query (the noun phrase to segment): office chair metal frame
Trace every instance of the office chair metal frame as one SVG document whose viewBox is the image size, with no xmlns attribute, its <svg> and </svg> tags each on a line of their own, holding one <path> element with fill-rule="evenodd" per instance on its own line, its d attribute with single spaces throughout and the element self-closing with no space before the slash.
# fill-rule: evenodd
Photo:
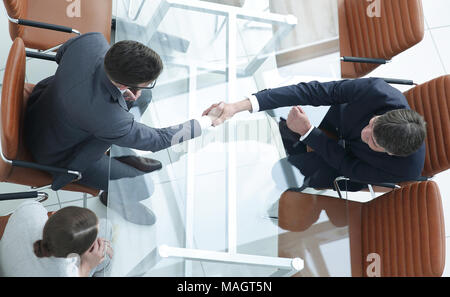
<svg viewBox="0 0 450 297">
<path fill-rule="evenodd" d="M 81 35 L 80 31 L 69 27 L 51 24 L 42 22 L 34 21 L 23 19 L 18 19 L 10 17 L 6 12 L 6 15 L 9 21 L 18 25 L 34 27 L 44 29 L 61 32 L 68 33 L 73 33 L 77 35 Z M 53 60 L 51 55 L 46 54 L 55 50 L 62 46 L 64 44 L 60 44 L 56 46 L 46 50 L 45 51 L 39 50 L 36 52 L 27 51 L 27 57 L 34 58 L 38 58 L 48 60 Z"/>
<path fill-rule="evenodd" d="M 80 172 L 61 168 L 49 166 L 42 165 L 35 163 L 23 161 L 15 160 L 10 160 L 5 157 L 1 148 L 0 151 L 0 158 L 6 163 L 12 166 L 41 170 L 46 172 L 63 173 L 74 175 L 77 177 L 72 181 L 75 182 L 82 178 L 82 174 Z M 42 202 L 48 199 L 48 194 L 40 191 L 51 188 L 51 185 L 47 185 L 39 188 L 31 187 L 34 191 L 13 193 L 0 194 L 0 201 L 33 198 L 38 198 L 37 202 Z M 87 200 L 87 194 L 83 192 L 83 203 L 86 208 Z M 0 140 L 0 148 L 2 147 L 1 138 Z"/>
</svg>

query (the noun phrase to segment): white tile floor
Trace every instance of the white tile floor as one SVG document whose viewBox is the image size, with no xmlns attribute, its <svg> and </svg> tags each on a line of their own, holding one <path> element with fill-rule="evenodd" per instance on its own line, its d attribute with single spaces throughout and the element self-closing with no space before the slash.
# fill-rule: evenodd
<svg viewBox="0 0 450 297">
<path fill-rule="evenodd" d="M 446 0 L 423 0 L 422 2 L 426 21 L 428 28 L 432 29 L 440 27 L 450 26 L 450 19 L 448 18 L 448 14 L 450 11 L 450 2 Z"/>
<path fill-rule="evenodd" d="M 444 74 L 448 74 L 450 70 L 450 20 L 448 16 L 450 9 L 450 0 L 424 0 L 423 3 L 427 28 L 424 39 L 421 43 L 396 57 L 391 64 L 380 67 L 369 76 L 377 76 L 414 79 L 417 83 L 421 83 Z M 310 61 L 288 66 L 280 70 L 279 74 L 284 77 L 295 75 L 335 77 L 338 65 L 335 61 L 339 54 L 334 54 Z M 169 217 L 162 217 L 158 224 L 164 224 L 165 220 L 172 220 L 170 209 L 175 206 L 175 202 L 157 198 L 163 196 L 156 194 L 166 191 L 170 191 L 168 181 L 172 178 L 166 170 L 151 174 L 155 184 L 155 200 L 149 202 L 156 213 L 167 213 Z M 447 242 L 447 260 L 450 256 L 450 171 L 437 175 L 434 179 L 439 185 L 443 202 Z M 27 64 L 27 78 L 29 82 L 35 83 L 54 72 L 56 66 L 48 62 L 39 62 L 33 61 Z M 11 43 L 8 32 L 6 19 L 3 5 L 0 5 L 0 59 L 0 69 L 3 69 Z M 61 206 L 74 205 L 82 206 L 82 194 L 67 192 L 59 192 Z M 88 207 L 94 211 L 101 217 L 106 217 L 106 211 L 97 198 L 88 198 Z M 59 209 L 58 197 L 49 190 L 50 198 L 44 204 L 49 211 Z M 0 215 L 9 213 L 21 202 L 0 202 Z M 28 189 L 20 186 L 2 183 L 0 187 L 1 193 Z M 161 271 L 178 271 L 179 262 L 173 262 L 167 261 L 165 265 L 161 267 Z M 162 161 L 167 165 L 169 156 L 163 151 L 151 156 Z M 258 165 L 253 166 L 246 166 L 247 175 L 258 171 Z M 450 276 L 450 264 L 445 267 L 444 276 Z M 178 240 L 178 238 L 167 238 L 169 244 Z M 142 245 L 147 240 L 152 240 L 152 235 L 142 241 Z M 211 172 L 205 164 L 200 164 L 205 166 L 205 173 Z M 0 79 L 3 79 L 3 71 L 0 71 Z M 157 233 L 153 236 L 164 236 L 164 234 Z M 402 90 L 408 89 L 406 87 L 398 87 Z M 119 232 L 116 236 L 125 236 Z M 257 184 L 257 178 L 253 181 Z"/>
</svg>

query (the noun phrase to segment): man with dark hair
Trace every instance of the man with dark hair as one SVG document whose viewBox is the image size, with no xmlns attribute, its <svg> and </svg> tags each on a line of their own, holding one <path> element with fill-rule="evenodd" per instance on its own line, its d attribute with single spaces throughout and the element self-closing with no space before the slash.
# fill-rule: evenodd
<svg viewBox="0 0 450 297">
<path fill-rule="evenodd" d="M 26 143 L 34 158 L 39 163 L 80 171 L 84 177 L 78 183 L 104 191 L 100 201 L 106 205 L 109 178 L 113 180 L 136 177 L 160 168 L 161 164 L 155 160 L 130 156 L 109 159 L 106 153 L 112 144 L 121 147 L 155 152 L 169 147 L 177 143 L 174 139 L 184 141 L 200 135 L 202 129 L 211 125 L 211 118 L 205 117 L 188 121 L 180 125 L 159 129 L 152 128 L 136 121 L 129 109 L 141 95 L 141 90 L 153 88 L 163 68 L 163 64 L 158 54 L 144 45 L 134 41 L 121 41 L 111 47 L 101 33 L 88 33 L 67 41 L 57 52 L 56 61 L 59 65 L 55 75 L 41 81 L 34 89 L 29 99 L 25 122 L 25 133 Z M 135 223 L 149 225 L 155 223 L 155 216 L 138 201 L 148 197 L 131 188 L 121 202 L 116 202 L 116 209 L 127 219 Z M 73 176 L 66 174 L 55 174 L 52 189 L 57 190 L 72 182 Z M 136 101 L 145 103 L 138 105 L 143 112 L 151 98 L 147 96 Z"/>
<path fill-rule="evenodd" d="M 374 143 L 376 138 L 376 145 L 383 148 L 389 154 L 402 157 L 407 157 L 417 151 L 423 144 L 426 134 L 426 124 L 424 121 L 423 117 L 414 111 L 405 109 L 401 109 L 388 112 L 383 115 L 373 118 L 373 125 L 372 132 Z M 370 127 L 366 127 L 366 129 L 370 129 Z M 363 135 L 365 135 L 363 130 Z"/>
<path fill-rule="evenodd" d="M 374 183 L 411 181 L 419 178 L 424 167 L 425 151 L 426 124 L 420 115 L 411 110 L 403 94 L 381 79 L 370 78 L 321 83 L 317 81 L 261 91 L 244 100 L 229 104 L 215 104 L 205 111 L 204 116 L 213 108 L 218 108 L 221 116 L 212 122 L 215 127 L 238 112 L 246 110 L 252 112 L 274 109 L 280 107 L 293 106 L 286 121 L 281 119 L 279 126 L 284 146 L 288 155 L 288 161 L 300 170 L 305 177 L 304 186 L 320 188 L 332 188 L 336 177 L 343 176 L 356 180 Z M 297 105 L 331 106 L 319 127 L 312 126 L 305 112 Z M 347 183 L 347 190 L 359 191 L 363 186 L 358 183 Z M 307 150 L 308 145 L 312 150 Z"/>
<path fill-rule="evenodd" d="M 163 64 L 158 54 L 151 49 L 141 43 L 129 40 L 128 40 L 118 42 L 111 47 L 105 55 L 104 64 L 105 71 L 113 83 L 120 84 L 123 86 L 152 82 L 156 81 L 156 80 L 163 70 Z"/>
</svg>

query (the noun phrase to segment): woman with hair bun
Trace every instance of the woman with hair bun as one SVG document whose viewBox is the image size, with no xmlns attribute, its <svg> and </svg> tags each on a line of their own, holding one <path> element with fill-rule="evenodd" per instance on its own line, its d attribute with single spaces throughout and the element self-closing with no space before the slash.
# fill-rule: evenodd
<svg viewBox="0 0 450 297">
<path fill-rule="evenodd" d="M 11 216 L 5 229 L 3 237 L 0 241 L 0 276 L 40 276 L 44 277 L 85 276 L 99 275 L 109 263 L 112 254 L 112 250 L 109 241 L 111 237 L 111 228 L 106 223 L 106 219 L 98 220 L 97 216 L 89 209 L 71 206 L 60 209 L 49 217 L 45 208 L 39 202 L 25 202 L 18 207 Z M 99 238 L 99 231 L 108 235 Z"/>
</svg>

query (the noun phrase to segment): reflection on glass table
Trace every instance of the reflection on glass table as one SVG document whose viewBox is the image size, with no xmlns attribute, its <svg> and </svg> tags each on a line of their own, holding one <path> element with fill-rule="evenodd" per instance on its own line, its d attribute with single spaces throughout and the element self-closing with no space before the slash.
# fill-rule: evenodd
<svg viewBox="0 0 450 297">
<path fill-rule="evenodd" d="M 115 257 L 110 275 L 145 275 L 149 276 L 170 275 L 204 276 L 219 275 L 254 275 L 267 276 L 276 272 L 277 268 L 260 266 L 220 264 L 201 261 L 192 261 L 168 258 L 157 262 L 160 252 L 155 250 L 163 245 L 185 248 L 224 252 L 228 250 L 229 212 L 234 210 L 228 207 L 227 177 L 228 176 L 226 126 L 206 130 L 201 137 L 154 154 L 136 151 L 138 155 L 150 157 L 160 160 L 164 165 L 163 170 L 147 175 L 143 178 L 125 179 L 110 182 L 110 196 L 122 196 L 124 200 L 130 195 L 140 195 L 145 192 L 150 197 L 142 202 L 157 215 L 157 223 L 152 226 L 139 226 L 128 222 L 112 210 L 108 210 L 108 217 L 113 223 L 116 236 L 114 240 Z M 236 253 L 257 256 L 278 257 L 277 248 L 278 228 L 275 221 L 269 218 L 267 210 L 287 187 L 279 165 L 284 153 L 278 135 L 274 133 L 277 124 L 273 119 L 263 114 L 245 120 L 239 120 L 237 135 L 234 141 L 237 153 L 236 167 L 234 171 L 236 175 L 235 242 Z M 117 156 L 120 152 L 120 148 L 112 147 L 111 156 Z M 157 104 L 152 104 L 149 111 L 158 112 Z M 263 244 L 254 244 L 263 239 Z M 131 184 L 135 192 L 129 191 Z"/>
<path fill-rule="evenodd" d="M 147 45 L 160 54 L 166 67 L 159 80 L 160 97 L 176 94 L 189 87 L 187 79 L 197 77 L 199 87 L 221 82 L 230 77 L 244 77 L 253 75 L 273 53 L 277 44 L 291 31 L 297 22 L 296 18 L 290 15 L 283 15 L 196 0 L 179 0 L 133 1 L 123 0 L 117 2 L 116 42 L 125 39 L 137 40 Z M 191 73 L 193 67 L 195 67 L 195 73 Z"/>
<path fill-rule="evenodd" d="M 278 236 L 282 232 L 271 211 L 285 189 L 302 185 L 302 177 L 299 173 L 287 175 L 284 169 L 287 165 L 276 119 L 265 113 L 237 115 L 225 125 L 203 131 L 202 136 L 156 153 L 126 150 L 115 146 L 111 148 L 111 157 L 134 154 L 159 160 L 163 165 L 162 170 L 139 177 L 109 181 L 109 199 L 125 200 L 136 197 L 156 215 L 156 223 L 150 226 L 143 226 L 130 223 L 112 209 L 108 208 L 107 216 L 113 225 L 113 243 L 115 255 L 107 275 L 118 276 L 275 276 L 289 275 L 303 268 L 303 260 L 294 256 L 286 257 L 280 256 Z M 140 16 L 130 18 L 129 1 L 118 1 L 116 40 L 132 39 L 144 42 L 162 55 L 165 69 L 154 90 L 148 108 L 137 105 L 130 110 L 138 121 L 152 127 L 169 127 L 200 115 L 202 111 L 219 100 L 227 101 L 249 95 L 259 89 L 252 76 L 241 75 L 250 66 L 274 59 L 274 53 L 270 45 L 282 36 L 274 36 L 273 30 L 265 30 L 270 34 L 257 36 L 263 42 L 257 43 L 254 38 L 235 38 L 242 35 L 250 26 L 241 26 L 239 22 L 271 23 L 275 19 L 287 21 L 285 17 L 269 14 L 255 14 L 239 8 L 195 1 L 168 0 L 164 1 L 148 1 L 142 6 Z M 225 21 L 226 30 L 210 29 Z M 243 49 L 257 49 L 251 54 Z"/>
<path fill-rule="evenodd" d="M 295 255 L 299 256 L 305 260 L 305 268 L 295 276 L 351 276 L 351 267 L 348 206 L 355 202 L 350 202 L 344 199 L 338 199 L 321 195 L 308 194 L 294 191 L 287 191 L 280 197 L 278 224 L 283 231 L 278 236 L 278 241 L 279 255 L 285 257 Z"/>
</svg>

